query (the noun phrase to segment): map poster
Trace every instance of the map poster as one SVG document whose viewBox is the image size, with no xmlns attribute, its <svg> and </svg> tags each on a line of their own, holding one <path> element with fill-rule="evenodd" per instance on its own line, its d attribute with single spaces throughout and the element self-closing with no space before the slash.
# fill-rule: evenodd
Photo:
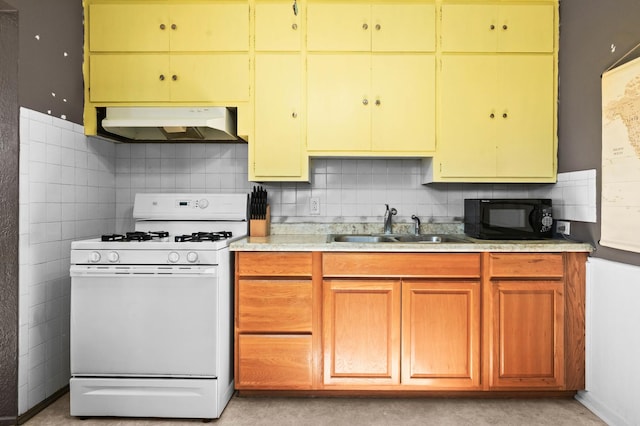
<svg viewBox="0 0 640 426">
<path fill-rule="evenodd" d="M 602 156 L 601 245 L 634 252 L 640 252 L 640 57 L 604 73 L 602 79 Z"/>
</svg>

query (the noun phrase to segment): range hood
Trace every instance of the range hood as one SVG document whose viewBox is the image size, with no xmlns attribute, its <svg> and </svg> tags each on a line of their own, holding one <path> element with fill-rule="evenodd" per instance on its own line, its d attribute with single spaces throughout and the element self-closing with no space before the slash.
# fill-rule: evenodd
<svg viewBox="0 0 640 426">
<path fill-rule="evenodd" d="M 153 141 L 163 140 L 168 141 L 238 141 L 236 118 L 236 111 L 225 107 L 106 107 L 106 117 L 101 122 L 103 130 L 130 140 Z"/>
</svg>

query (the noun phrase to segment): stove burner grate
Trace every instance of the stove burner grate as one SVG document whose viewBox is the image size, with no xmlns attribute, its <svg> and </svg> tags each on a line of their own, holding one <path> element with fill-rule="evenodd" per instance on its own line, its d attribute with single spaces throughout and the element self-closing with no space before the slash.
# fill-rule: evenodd
<svg viewBox="0 0 640 426">
<path fill-rule="evenodd" d="M 195 242 L 208 241 L 216 241 L 231 238 L 233 233 L 229 231 L 220 231 L 218 232 L 198 232 L 190 234 L 175 236 L 175 242 L 186 242 L 191 241 Z"/>
<path fill-rule="evenodd" d="M 147 232 L 137 231 L 135 232 L 128 232 L 125 234 L 109 234 L 101 236 L 101 241 L 150 241 L 148 240 L 167 238 L 169 234 L 167 231 L 157 231 Z"/>
</svg>

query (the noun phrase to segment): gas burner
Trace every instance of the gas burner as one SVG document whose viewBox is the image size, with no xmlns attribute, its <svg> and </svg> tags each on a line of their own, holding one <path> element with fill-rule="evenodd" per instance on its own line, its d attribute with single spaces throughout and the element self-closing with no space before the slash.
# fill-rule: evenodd
<svg viewBox="0 0 640 426">
<path fill-rule="evenodd" d="M 198 232 L 190 234 L 175 236 L 175 242 L 184 242 L 191 241 L 195 242 L 208 241 L 216 241 L 226 239 L 232 237 L 232 232 L 228 231 L 221 231 L 217 232 Z"/>
<path fill-rule="evenodd" d="M 150 241 L 148 240 L 167 238 L 169 234 L 167 231 L 160 231 L 146 232 L 137 231 L 133 232 L 127 232 L 125 235 L 121 234 L 110 234 L 101 236 L 101 241 Z"/>
</svg>

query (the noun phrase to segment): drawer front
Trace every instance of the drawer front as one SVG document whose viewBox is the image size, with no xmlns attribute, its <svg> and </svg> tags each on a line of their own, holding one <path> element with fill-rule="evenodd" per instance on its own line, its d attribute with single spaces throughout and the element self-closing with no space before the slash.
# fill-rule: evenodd
<svg viewBox="0 0 640 426">
<path fill-rule="evenodd" d="M 324 253 L 323 258 L 323 276 L 349 277 L 370 276 L 397 277 L 423 276 L 434 277 L 449 277 L 476 278 L 480 276 L 480 254 L 472 253 L 466 254 L 456 253 L 331 253 Z"/>
<path fill-rule="evenodd" d="M 299 336 L 291 335 L 287 336 L 277 335 L 238 335 L 238 361 L 236 383 L 236 389 L 309 389 L 312 385 L 312 337 L 308 335 Z"/>
<path fill-rule="evenodd" d="M 297 276 L 310 277 L 312 272 L 312 257 L 311 253 L 292 253 L 270 252 L 238 252 L 238 274 L 242 276 Z"/>
<path fill-rule="evenodd" d="M 497 277 L 554 277 L 559 278 L 563 277 L 564 265 L 563 258 L 563 254 L 559 253 L 514 254 L 506 253 L 493 253 L 489 255 L 489 273 L 492 278 Z"/>
<path fill-rule="evenodd" d="M 294 280 L 252 280 L 240 279 L 238 289 L 238 326 L 240 332 L 311 332 L 312 326 L 312 285 L 311 280 L 298 281 Z"/>
</svg>

